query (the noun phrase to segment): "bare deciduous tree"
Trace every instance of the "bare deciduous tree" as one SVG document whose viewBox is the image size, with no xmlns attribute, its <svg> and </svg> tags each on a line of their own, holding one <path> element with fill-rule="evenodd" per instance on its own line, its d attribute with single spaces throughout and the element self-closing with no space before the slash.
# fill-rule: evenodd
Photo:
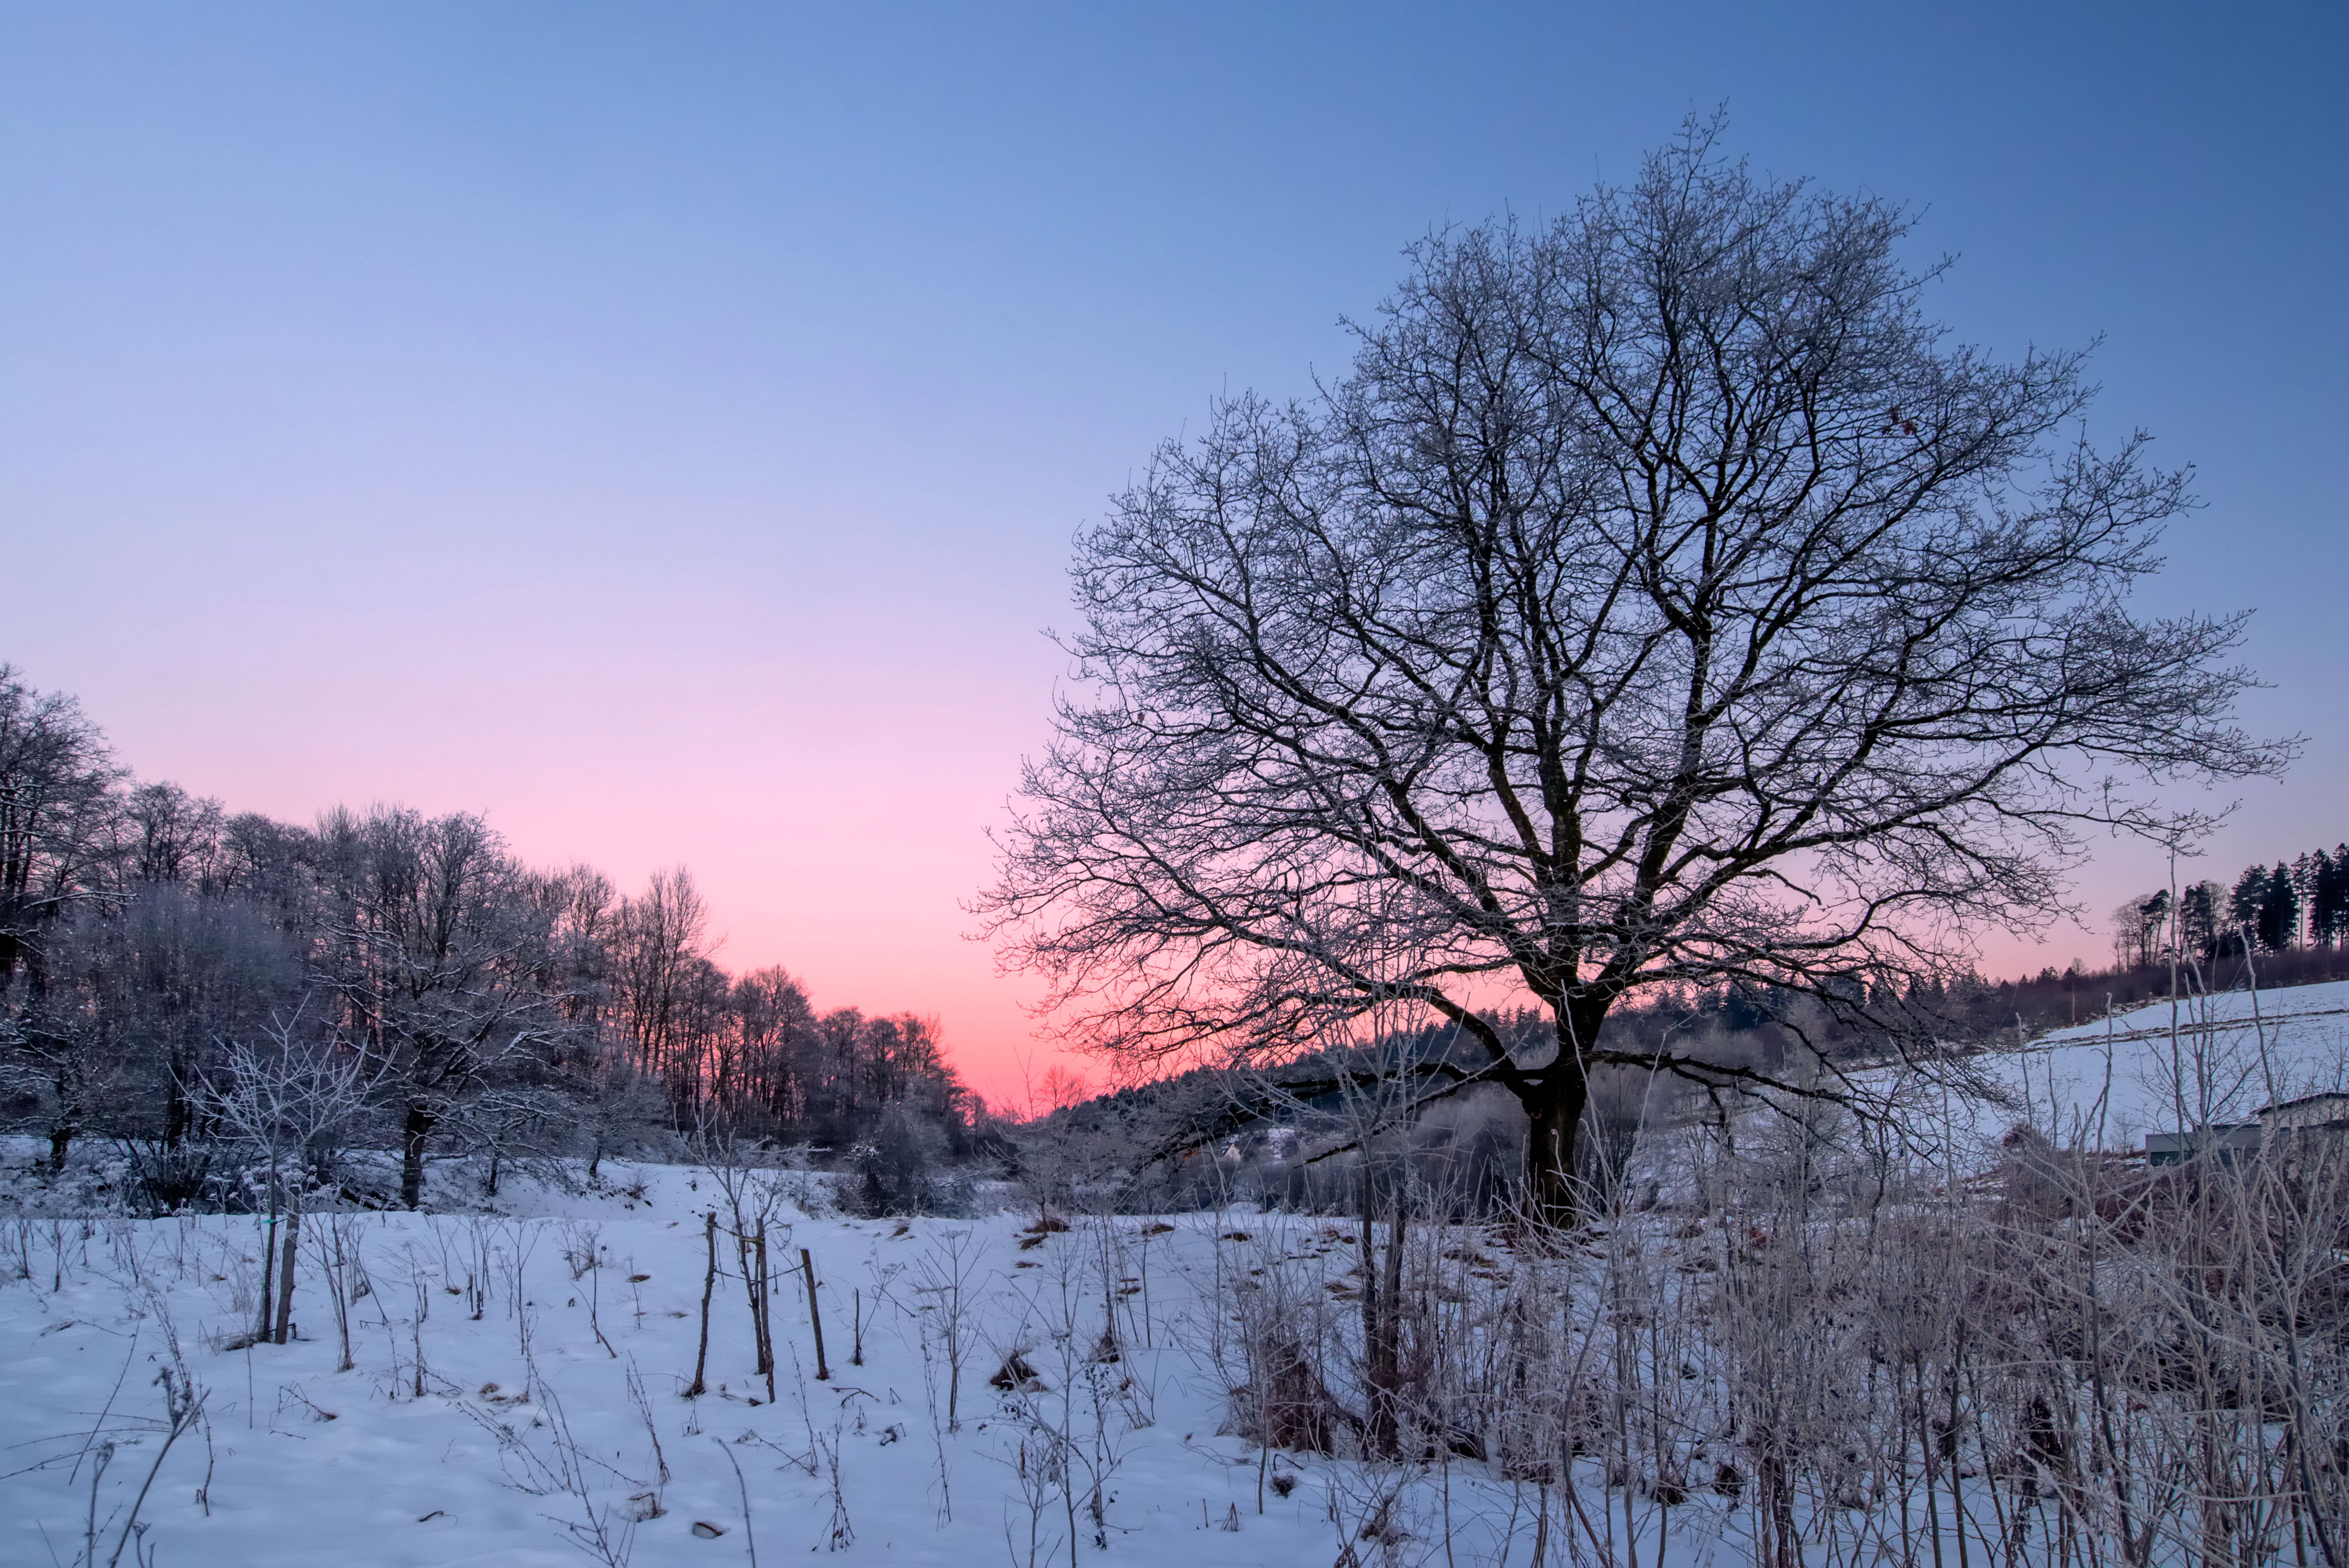
<svg viewBox="0 0 2349 1568">
<path fill-rule="evenodd" d="M 1046 975 L 1070 1037 L 1133 1061 L 1214 1046 L 1275 1061 L 1384 1002 L 1422 1004 L 1480 1042 L 1488 1059 L 1468 1076 L 1505 1085 L 1529 1117 L 1532 1202 L 1549 1220 L 1571 1215 L 1575 1140 L 1609 1008 L 1654 984 L 1775 985 L 1847 1000 L 1869 981 L 1949 966 L 1971 925 L 2033 926 L 2064 908 L 2063 873 L 2090 830 L 2189 834 L 2201 820 L 2163 808 L 2159 784 L 2272 772 L 2291 748 L 2245 738 L 2230 716 L 2250 676 L 2226 664 L 2240 619 L 2132 617 L 2124 600 L 2188 497 L 2184 475 L 2149 467 L 2142 435 L 2101 452 L 2073 433 L 2090 397 L 2078 356 L 2032 353 L 2011 364 L 1950 343 L 1920 305 L 1940 267 L 1911 270 L 1898 256 L 1910 222 L 1899 207 L 1760 181 L 1714 151 L 1718 127 L 1694 124 L 1627 189 L 1601 189 L 1541 233 L 1506 224 L 1437 234 L 1413 248 L 1410 277 L 1358 338 L 1352 371 L 1305 406 L 1229 399 L 1197 440 L 1169 444 L 1077 547 L 1078 672 L 981 907 L 1013 962 Z M 1514 1057 L 1477 1009 L 1529 991 L 1555 1022 L 1555 1049 Z M 1754 1072 L 1644 1052 L 1638 1062 L 1717 1084 Z"/>
<path fill-rule="evenodd" d="M 287 1344 L 304 1189 L 309 1184 L 305 1163 L 326 1153 L 363 1111 L 372 1087 L 360 1055 L 335 1042 L 305 1038 L 292 1021 L 279 1020 L 253 1039 L 229 1042 L 216 1071 L 198 1087 L 195 1097 L 202 1112 L 233 1141 L 249 1149 L 262 1162 L 266 1204 L 261 1312 L 255 1338 Z M 272 1264 L 278 1259 L 277 1229 L 281 1211 L 285 1219 L 282 1274 L 274 1287 Z"/>
<path fill-rule="evenodd" d="M 709 962 L 708 906 L 686 869 L 655 872 L 643 897 L 622 900 L 616 913 L 611 952 L 611 969 L 618 1021 L 635 1052 L 640 1069 L 656 1076 L 672 1070 L 681 1051 L 682 1023 L 690 992 L 706 973 L 716 973 Z"/>
<path fill-rule="evenodd" d="M 324 944 L 323 975 L 343 1006 L 345 1036 L 359 1045 L 395 1106 L 403 1155 L 402 1199 L 410 1209 L 421 1204 L 426 1146 L 453 1115 L 564 1026 L 554 997 L 544 986 L 547 922 L 518 892 L 521 874 L 482 820 L 460 813 L 429 820 L 412 811 L 379 809 L 363 819 L 336 812 L 321 823 L 322 857 L 329 862 L 336 909 Z"/>
<path fill-rule="evenodd" d="M 116 808 L 113 788 L 125 775 L 115 764 L 103 735 L 69 695 L 35 693 L 8 665 L 0 664 L 0 986 L 14 979 L 38 933 L 74 902 L 93 892 L 113 846 L 109 828 Z"/>
<path fill-rule="evenodd" d="M 219 853 L 223 824 L 222 804 L 214 799 L 192 797 L 177 783 L 162 782 L 138 785 L 129 789 L 123 804 L 123 872 L 129 880 L 141 883 L 186 883 L 202 880 Z"/>
</svg>

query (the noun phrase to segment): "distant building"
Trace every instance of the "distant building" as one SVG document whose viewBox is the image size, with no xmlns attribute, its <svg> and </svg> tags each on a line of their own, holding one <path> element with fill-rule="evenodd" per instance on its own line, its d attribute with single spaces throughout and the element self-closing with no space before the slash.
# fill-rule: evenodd
<svg viewBox="0 0 2349 1568">
<path fill-rule="evenodd" d="M 2260 1108 L 2256 1123 L 2212 1123 L 2189 1132 L 2147 1134 L 2144 1150 L 2149 1165 L 2174 1165 L 2208 1152 L 2230 1162 L 2259 1152 L 2264 1146 L 2280 1148 L 2297 1139 L 2349 1132 L 2349 1091 L 2326 1091 Z"/>
<path fill-rule="evenodd" d="M 2262 1145 L 2262 1127 L 2254 1123 L 2212 1124 L 2187 1132 L 2147 1134 L 2144 1150 L 2149 1165 L 2176 1165 L 2209 1153 L 2229 1162 L 2257 1152 Z"/>
<path fill-rule="evenodd" d="M 2271 1134 L 2292 1130 L 2349 1130 L 2349 1091 L 2325 1091 L 2261 1108 L 2257 1113 L 2262 1130 Z"/>
</svg>

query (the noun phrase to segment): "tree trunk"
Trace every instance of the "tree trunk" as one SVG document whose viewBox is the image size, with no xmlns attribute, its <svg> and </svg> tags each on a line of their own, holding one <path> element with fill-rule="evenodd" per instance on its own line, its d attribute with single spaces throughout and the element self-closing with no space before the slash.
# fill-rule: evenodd
<svg viewBox="0 0 2349 1568">
<path fill-rule="evenodd" d="M 1369 1441 L 1372 1451 L 1381 1459 L 1400 1456 L 1402 1383 L 1400 1358 L 1402 1269 L 1406 1219 L 1406 1196 L 1400 1172 L 1394 1180 L 1384 1260 L 1376 1256 L 1374 1188 L 1366 1164 L 1364 1194 L 1364 1299 L 1369 1373 Z"/>
<path fill-rule="evenodd" d="M 1568 1230 L 1579 1222 L 1580 1196 L 1577 1176 L 1578 1141 L 1588 1097 L 1588 1080 L 1580 1052 L 1596 1045 L 1610 1001 L 1581 996 L 1560 1007 L 1556 1014 L 1557 1052 L 1551 1063 L 1532 1072 L 1533 1082 L 1516 1091 L 1528 1118 L 1527 1161 L 1526 1201 L 1528 1219 L 1538 1228 Z"/>
<path fill-rule="evenodd" d="M 1526 1193 L 1528 1218 L 1538 1227 L 1570 1230 L 1578 1222 L 1579 1206 L 1575 1172 L 1578 1133 L 1588 1097 L 1587 1081 L 1578 1064 L 1569 1062 L 1545 1074 L 1538 1092 L 1521 1097 L 1528 1118 Z"/>
<path fill-rule="evenodd" d="M 184 1052 L 174 1052 L 167 1068 L 167 1089 L 162 1144 L 168 1149 L 177 1150 L 187 1140 L 192 1129 L 193 1114 L 186 1085 L 192 1069 Z"/>
<path fill-rule="evenodd" d="M 75 1135 L 75 1129 L 68 1125 L 52 1127 L 49 1135 L 49 1164 L 52 1174 L 61 1176 L 66 1169 L 70 1143 Z"/>
<path fill-rule="evenodd" d="M 424 1159 L 426 1143 L 437 1122 L 437 1118 L 425 1107 L 413 1103 L 408 1108 L 403 1126 L 402 1202 L 411 1212 L 420 1208 L 424 1178 Z"/>
<path fill-rule="evenodd" d="M 1361 1254 L 1361 1304 L 1367 1388 L 1368 1445 L 1378 1457 L 1386 1457 L 1392 1448 L 1392 1427 L 1381 1421 L 1388 1408 L 1381 1352 L 1384 1338 L 1381 1328 L 1381 1277 L 1376 1237 L 1377 1197 L 1374 1173 L 1366 1149 L 1362 1161 Z"/>
</svg>

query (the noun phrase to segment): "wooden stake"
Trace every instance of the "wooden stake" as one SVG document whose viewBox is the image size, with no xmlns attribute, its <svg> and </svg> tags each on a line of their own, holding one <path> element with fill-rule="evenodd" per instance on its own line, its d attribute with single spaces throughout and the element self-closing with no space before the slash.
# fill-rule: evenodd
<svg viewBox="0 0 2349 1568">
<path fill-rule="evenodd" d="M 272 1338 L 274 1324 L 274 1287 L 278 1253 L 277 1244 L 278 1224 L 277 1216 L 274 1211 L 267 1219 L 260 1273 L 259 1316 L 254 1337 L 256 1344 Z"/>
<path fill-rule="evenodd" d="M 706 1361 L 709 1333 L 710 1312 L 718 1270 L 717 1214 L 713 1210 L 706 1215 L 705 1235 L 708 1258 L 703 1295 L 701 1299 L 699 1338 L 694 1378 L 684 1397 L 696 1398 L 706 1392 Z"/>
<path fill-rule="evenodd" d="M 757 1333 L 761 1363 L 768 1386 L 770 1405 L 776 1400 L 776 1359 L 774 1355 L 771 1309 L 771 1298 L 767 1223 L 763 1218 L 760 1221 L 756 1246 L 758 1282 L 756 1295 Z"/>
<path fill-rule="evenodd" d="M 801 1251 L 818 1367 L 816 1377 L 819 1381 L 828 1381 L 829 1373 L 825 1357 L 817 1292 L 816 1277 L 809 1250 L 802 1247 Z"/>
<path fill-rule="evenodd" d="M 290 1311 L 295 1279 L 299 1215 L 299 1211 L 289 1210 L 286 1215 L 283 1243 L 283 1259 L 273 1339 L 274 1344 L 283 1346 L 289 1343 L 291 1326 Z"/>
</svg>

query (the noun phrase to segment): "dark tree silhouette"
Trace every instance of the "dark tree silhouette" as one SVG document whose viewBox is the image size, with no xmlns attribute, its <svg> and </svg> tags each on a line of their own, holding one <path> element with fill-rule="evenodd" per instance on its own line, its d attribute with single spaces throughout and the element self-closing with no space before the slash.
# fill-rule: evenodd
<svg viewBox="0 0 2349 1568">
<path fill-rule="evenodd" d="M 2100 452 L 2069 436 L 2090 397 L 2073 354 L 2001 361 L 1947 343 L 1918 304 L 1930 278 L 1897 259 L 1909 221 L 1893 206 L 1758 181 L 1697 125 L 1625 190 L 1602 189 L 1540 234 L 1504 224 L 1433 235 L 1360 345 L 1350 372 L 1302 407 L 1229 399 L 1195 441 L 1168 444 L 1076 550 L 1077 673 L 981 907 L 1012 962 L 1045 975 L 1070 1037 L 1133 1061 L 1165 1060 L 1206 1047 L 1277 1061 L 1374 1009 L 1424 1006 L 1482 1043 L 1486 1060 L 1465 1076 L 1505 1085 L 1529 1117 L 1531 1202 L 1549 1221 L 1571 1217 L 1578 1130 L 1610 1007 L 1646 985 L 1777 986 L 1847 1004 L 1889 976 L 1948 969 L 1970 923 L 2037 924 L 2064 905 L 2062 872 L 2088 830 L 2191 836 L 2202 820 L 2165 810 L 2147 783 L 2271 772 L 2286 754 L 2232 727 L 2240 619 L 2134 619 L 2123 602 L 2186 495 L 2182 475 L 2148 468 L 2142 436 Z M 1512 1053 L 1477 1008 L 1528 992 L 1551 1021 L 1544 1049 Z M 1663 1053 L 1637 1060 L 1717 1085 L 1733 1071 Z"/>
</svg>

